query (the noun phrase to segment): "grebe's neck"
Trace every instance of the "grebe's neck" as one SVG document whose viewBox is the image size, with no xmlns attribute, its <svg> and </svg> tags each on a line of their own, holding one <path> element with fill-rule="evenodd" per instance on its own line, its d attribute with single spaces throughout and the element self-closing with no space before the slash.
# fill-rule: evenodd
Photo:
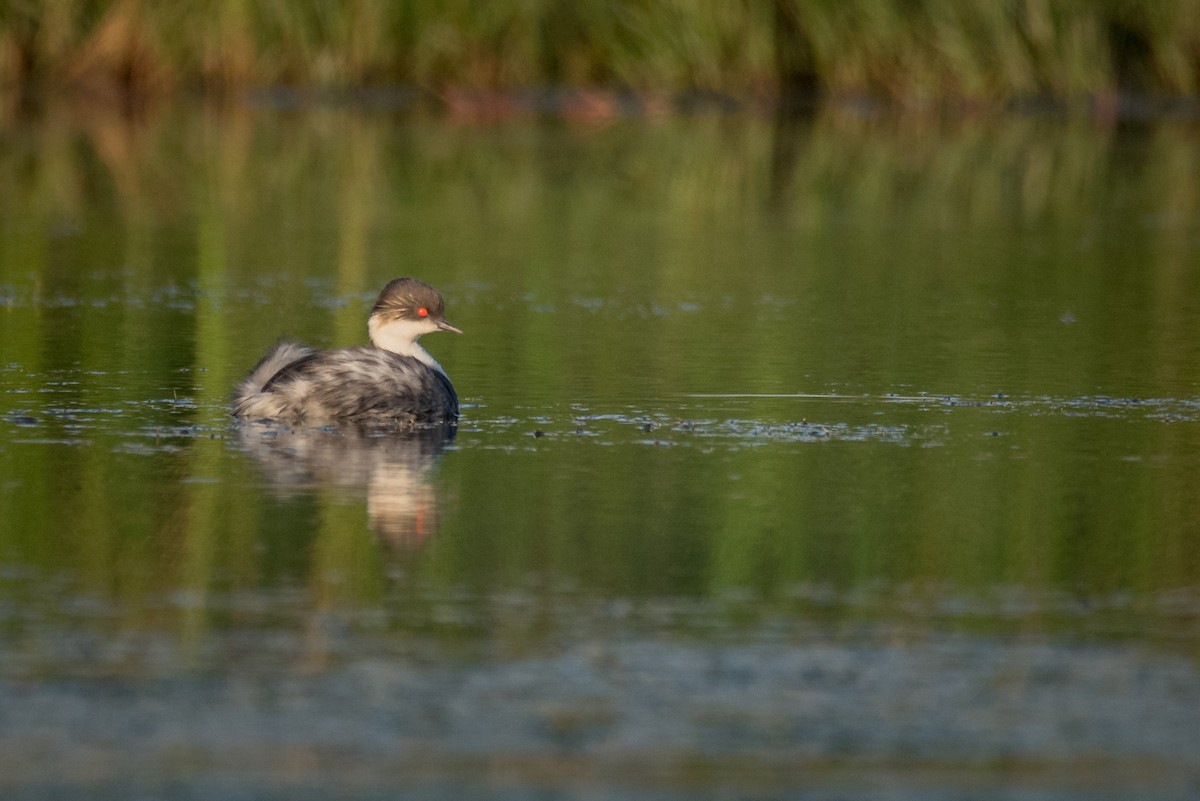
<svg viewBox="0 0 1200 801">
<path fill-rule="evenodd" d="M 417 341 L 421 335 L 430 331 L 429 325 L 425 320 L 418 321 L 394 320 L 383 323 L 377 316 L 372 316 L 367 323 L 371 341 L 377 347 L 400 355 L 414 358 L 445 375 L 443 368 Z"/>
</svg>

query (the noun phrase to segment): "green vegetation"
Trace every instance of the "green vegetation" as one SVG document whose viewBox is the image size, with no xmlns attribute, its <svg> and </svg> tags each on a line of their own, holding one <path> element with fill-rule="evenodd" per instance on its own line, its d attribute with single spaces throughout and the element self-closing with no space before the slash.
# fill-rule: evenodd
<svg viewBox="0 0 1200 801">
<path fill-rule="evenodd" d="M 1122 90 L 1161 94 L 1192 94 L 1200 87 L 1200 3 L 1157 0 L 813 0 L 526 0 L 520 3 L 492 3 L 475 0 L 260 0 L 178 0 L 21 0 L 0 7 L 0 85 L 10 91 L 34 87 L 122 91 L 142 96 L 185 87 L 218 94 L 245 86 L 289 85 L 322 87 L 409 86 L 432 91 L 560 86 L 633 90 L 649 94 L 700 89 L 741 95 L 820 91 L 836 95 L 872 94 L 910 103 L 951 98 L 987 102 L 1030 96 L 1099 96 Z"/>
</svg>

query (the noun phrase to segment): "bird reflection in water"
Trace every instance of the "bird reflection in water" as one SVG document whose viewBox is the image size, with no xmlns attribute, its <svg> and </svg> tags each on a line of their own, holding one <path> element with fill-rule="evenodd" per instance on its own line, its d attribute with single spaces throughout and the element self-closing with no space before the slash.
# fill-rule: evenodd
<svg viewBox="0 0 1200 801">
<path fill-rule="evenodd" d="M 315 429 L 295 429 L 275 423 L 260 422 L 243 425 L 240 429 L 241 446 L 258 461 L 276 494 L 283 500 L 316 490 L 347 492 L 355 496 L 365 490 L 369 527 L 398 549 L 418 547 L 437 531 L 439 504 L 431 473 L 446 445 L 454 439 L 455 429 L 450 425 L 408 430 L 348 425 Z"/>
</svg>

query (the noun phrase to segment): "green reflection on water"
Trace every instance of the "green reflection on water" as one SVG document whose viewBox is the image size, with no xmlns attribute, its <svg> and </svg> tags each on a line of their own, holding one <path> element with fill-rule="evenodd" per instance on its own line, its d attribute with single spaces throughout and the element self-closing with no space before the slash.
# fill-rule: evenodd
<svg viewBox="0 0 1200 801">
<path fill-rule="evenodd" d="M 175 112 L 136 123 L 62 113 L 0 130 L 0 435 L 0 561 L 13 573 L 0 592 L 53 618 L 78 594 L 112 603 L 116 629 L 173 620 L 190 639 L 237 619 L 382 608 L 386 625 L 472 637 L 507 627 L 561 636 L 584 599 L 700 599 L 694 618 L 729 613 L 730 626 L 769 615 L 939 618 L 1087 630 L 1089 609 L 1115 610 L 1117 631 L 1191 639 L 1197 634 L 1200 299 L 1197 216 L 1200 166 L 1190 127 L 1172 123 L 1114 128 L 1039 119 L 881 121 L 835 111 L 809 122 L 707 117 L 578 126 L 531 120 L 484 126 L 346 110 Z M 379 285 L 399 274 L 417 274 L 444 289 L 463 338 L 431 337 L 428 346 L 451 373 L 467 405 L 460 435 L 440 457 L 357 450 L 361 474 L 306 464 L 306 479 L 281 483 L 227 421 L 223 406 L 232 385 L 281 332 L 325 346 L 363 342 L 365 312 Z M 531 621 L 496 600 L 517 589 L 540 600 Z M 686 611 L 666 615 L 667 626 L 695 623 Z M 38 592 L 43 577 L 62 579 L 59 591 Z"/>
</svg>

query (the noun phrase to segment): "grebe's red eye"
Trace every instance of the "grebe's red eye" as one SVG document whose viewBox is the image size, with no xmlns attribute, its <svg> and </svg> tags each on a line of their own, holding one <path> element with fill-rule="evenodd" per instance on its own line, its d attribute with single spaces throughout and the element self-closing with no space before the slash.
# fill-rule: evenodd
<svg viewBox="0 0 1200 801">
<path fill-rule="evenodd" d="M 421 306 L 417 312 L 420 317 L 427 317 L 429 313 L 427 308 Z"/>
</svg>

